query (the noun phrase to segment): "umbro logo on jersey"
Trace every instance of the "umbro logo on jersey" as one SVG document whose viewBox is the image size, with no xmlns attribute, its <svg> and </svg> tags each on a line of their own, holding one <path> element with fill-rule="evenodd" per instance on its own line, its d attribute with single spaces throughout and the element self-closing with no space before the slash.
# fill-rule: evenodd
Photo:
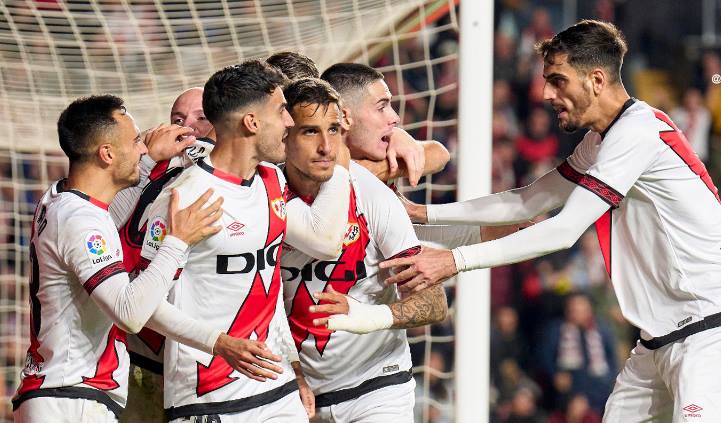
<svg viewBox="0 0 721 423">
<path fill-rule="evenodd" d="M 228 229 L 230 237 L 244 235 L 244 233 L 242 230 L 246 225 L 242 223 L 235 221 L 225 227 Z"/>
<path fill-rule="evenodd" d="M 356 223 L 348 223 L 347 230 L 344 239 L 344 245 L 347 246 L 359 239 L 360 235 L 360 226 Z"/>
<path fill-rule="evenodd" d="M 700 413 L 703 409 L 702 407 L 695 404 L 692 404 L 688 405 L 681 410 L 683 410 L 688 413 L 684 413 L 684 417 L 698 417 L 698 418 L 702 417 Z"/>
<path fill-rule="evenodd" d="M 286 208 L 285 201 L 281 198 L 277 198 L 271 201 L 271 207 L 276 215 L 281 219 L 284 220 L 286 219 Z"/>
</svg>

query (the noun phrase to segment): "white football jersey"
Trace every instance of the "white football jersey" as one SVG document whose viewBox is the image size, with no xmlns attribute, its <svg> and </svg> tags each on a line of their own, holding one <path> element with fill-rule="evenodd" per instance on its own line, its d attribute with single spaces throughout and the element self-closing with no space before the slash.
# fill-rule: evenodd
<svg viewBox="0 0 721 423">
<path fill-rule="evenodd" d="M 316 303 L 312 293 L 324 291 L 329 284 L 337 291 L 348 295 L 363 303 L 390 304 L 399 298 L 396 286 L 386 287 L 383 282 L 390 274 L 378 267 L 380 262 L 390 258 L 414 254 L 420 251 L 420 245 L 408 216 L 399 200 L 392 191 L 367 170 L 351 161 L 350 170 L 352 185 L 347 231 L 342 252 L 336 259 L 327 261 L 316 260 L 297 250 L 286 247 L 281 258 L 285 304 L 293 337 L 300 354 L 301 363 L 307 381 L 316 395 L 356 387 L 367 380 L 409 370 L 412 365 L 405 330 L 386 330 L 360 335 L 339 331 L 332 333 L 324 328 L 313 326 L 312 319 L 326 316 L 319 313 L 308 313 L 308 307 Z M 311 199 L 296 197 L 288 201 L 311 201 Z"/>
<path fill-rule="evenodd" d="M 286 317 L 283 309 L 279 259 L 286 227 L 285 182 L 282 172 L 274 165 L 262 163 L 257 168 L 257 173 L 249 180 L 242 180 L 212 167 L 208 157 L 186 170 L 164 190 L 150 208 L 147 232 L 143 243 L 142 258 L 147 261 L 153 257 L 165 234 L 170 188 L 179 192 L 180 208 L 188 206 L 211 187 L 215 190 L 211 202 L 220 195 L 224 198 L 222 218 L 216 223 L 223 226 L 221 232 L 191 247 L 186 265 L 178 281 L 170 293 L 169 301 L 187 315 L 236 337 L 264 341 L 271 351 L 280 354 L 288 349 L 281 335 L 282 322 Z M 277 379 L 259 383 L 235 371 L 222 359 L 170 340 L 166 340 L 164 359 L 165 407 L 169 419 L 208 414 L 232 414 L 270 403 L 297 389 L 294 373 L 286 357 L 281 364 L 284 371 Z"/>
<path fill-rule="evenodd" d="M 139 270 L 140 256 L 143 240 L 147 231 L 148 215 L 150 207 L 162 191 L 164 187 L 176 179 L 182 171 L 191 166 L 195 161 L 208 155 L 214 147 L 214 142 L 207 138 L 200 138 L 181 155 L 156 163 L 142 185 L 134 189 L 140 190 L 139 195 L 130 191 L 121 191 L 113 201 L 110 207 L 111 212 L 117 209 L 132 209 L 127 220 L 119 229 L 120 238 L 124 257 L 123 261 L 127 271 L 132 274 L 136 274 Z M 131 363 L 153 371 L 162 375 L 163 348 L 165 341 L 165 337 L 148 328 L 144 328 L 137 334 L 128 334 L 127 342 Z M 123 213 L 119 210 L 116 214 Z"/>
<path fill-rule="evenodd" d="M 125 335 L 89 296 L 93 290 L 113 276 L 124 273 L 122 249 L 115 224 L 107 210 L 109 206 L 76 190 L 65 190 L 63 180 L 52 185 L 38 203 L 33 220 L 30 247 L 30 259 L 31 343 L 14 403 L 36 396 L 60 396 L 93 399 L 104 404 L 116 414 L 125 406 L 127 394 L 128 360 Z M 48 388 L 62 388 L 54 392 Z"/>
<path fill-rule="evenodd" d="M 663 336 L 710 315 L 721 312 L 721 207 L 717 190 L 703 164 L 691 148 L 683 134 L 665 114 L 640 101 L 629 100 L 621 113 L 603 134 L 588 132 L 570 157 L 558 169 L 563 176 L 591 191 L 612 206 L 596 223 L 601 248 L 624 316 L 643 331 L 643 338 Z"/>
</svg>

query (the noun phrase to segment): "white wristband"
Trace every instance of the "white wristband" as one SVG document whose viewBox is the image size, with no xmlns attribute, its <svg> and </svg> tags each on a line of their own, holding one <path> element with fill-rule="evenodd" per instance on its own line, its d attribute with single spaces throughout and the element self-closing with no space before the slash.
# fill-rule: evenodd
<svg viewBox="0 0 721 423">
<path fill-rule="evenodd" d="M 454 260 L 457 272 L 462 272 L 466 270 L 465 258 L 464 257 L 460 249 L 462 247 L 458 247 L 451 250 Z"/>
<path fill-rule="evenodd" d="M 328 330 L 341 330 L 357 334 L 364 334 L 376 331 L 390 328 L 393 324 L 394 319 L 390 308 L 386 305 L 375 305 L 362 303 L 346 295 L 349 306 L 349 310 L 348 314 L 339 314 L 333 315 L 329 318 L 328 325 Z"/>
</svg>

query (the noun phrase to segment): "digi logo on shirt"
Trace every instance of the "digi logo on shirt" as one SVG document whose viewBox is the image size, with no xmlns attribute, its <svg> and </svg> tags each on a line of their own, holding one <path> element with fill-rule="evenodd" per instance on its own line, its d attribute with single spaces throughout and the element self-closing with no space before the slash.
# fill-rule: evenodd
<svg viewBox="0 0 721 423">
<path fill-rule="evenodd" d="M 94 265 L 110 261 L 112 259 L 112 255 L 108 254 L 108 248 L 106 240 L 100 232 L 91 232 L 86 237 L 86 250 L 92 264 Z"/>
</svg>

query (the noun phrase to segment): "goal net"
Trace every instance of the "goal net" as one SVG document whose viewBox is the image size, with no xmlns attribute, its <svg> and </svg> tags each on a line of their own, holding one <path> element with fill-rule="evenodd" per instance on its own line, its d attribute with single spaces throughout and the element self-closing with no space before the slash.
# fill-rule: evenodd
<svg viewBox="0 0 721 423">
<path fill-rule="evenodd" d="M 418 139 L 433 139 L 443 142 L 453 155 L 457 146 L 458 0 L 249 0 L 245 1 L 187 0 L 6 0 L 0 1 L 0 133 L 0 259 L 0 422 L 12 421 L 10 400 L 16 388 L 29 343 L 28 262 L 28 241 L 34 205 L 49 184 L 65 175 L 68 165 L 57 144 L 56 121 L 62 109 L 79 96 L 109 92 L 123 98 L 142 129 L 167 121 L 172 101 L 182 90 L 203 84 L 214 71 L 249 58 L 262 58 L 279 51 L 296 50 L 313 58 L 321 70 L 338 61 L 356 61 L 374 66 L 385 74 L 404 128 Z M 417 384 L 416 413 L 418 422 L 449 421 L 453 415 L 452 368 L 454 340 L 452 318 L 443 324 L 409 331 Z M 444 202 L 454 200 L 456 173 L 453 160 L 442 173 L 424 179 L 415 190 L 403 186 L 417 202 Z M 447 289 L 452 302 L 454 285 L 450 282 Z"/>
</svg>

